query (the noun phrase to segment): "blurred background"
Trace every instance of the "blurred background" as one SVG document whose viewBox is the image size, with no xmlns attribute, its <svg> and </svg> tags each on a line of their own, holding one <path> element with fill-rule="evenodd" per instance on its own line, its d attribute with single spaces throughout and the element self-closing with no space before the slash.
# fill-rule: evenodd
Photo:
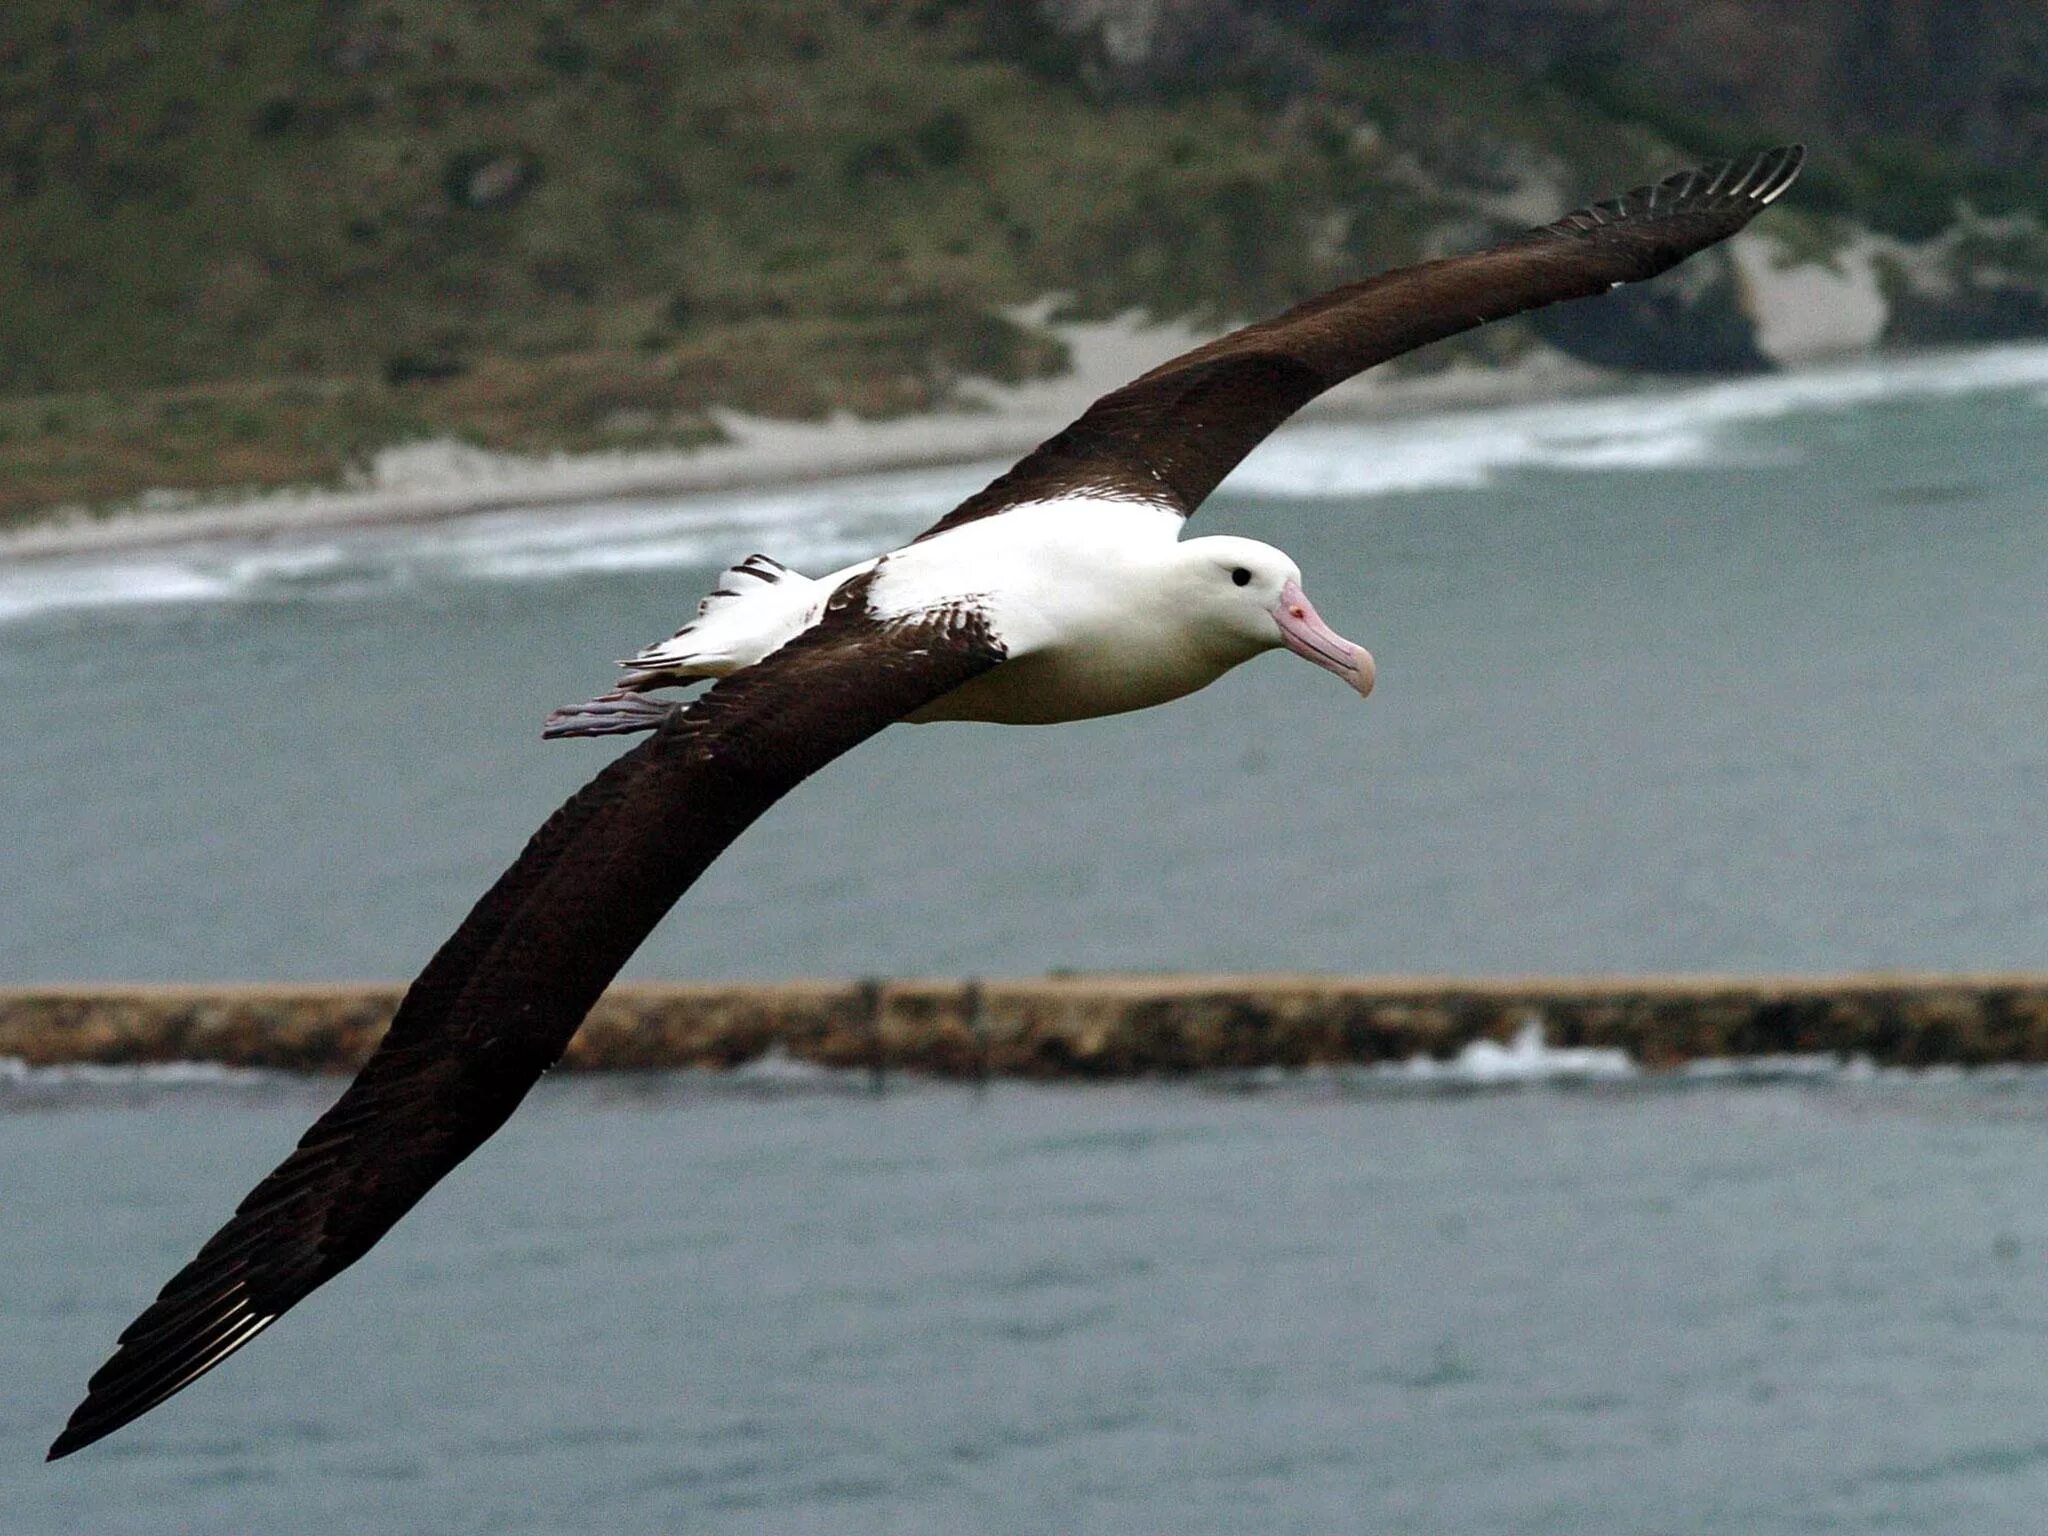
<svg viewBox="0 0 2048 1536">
<path fill-rule="evenodd" d="M 1364 706 L 1313 668 L 1256 663 L 1173 708 L 1052 731 L 893 730 L 789 797 L 691 892 L 628 975 L 688 979 L 1226 970 L 1469 975 L 2034 970 L 2048 951 L 2048 192 L 2048 5 L 1894 0 L 700 0 L 669 4 L 8 0 L 0 9 L 0 985 L 410 977 L 544 816 L 616 748 L 538 740 L 540 718 L 605 686 L 613 659 L 676 628 L 725 566 L 759 548 L 814 574 L 910 537 L 1106 389 L 1207 334 L 1377 269 L 1477 246 L 1671 170 L 1774 141 L 1809 143 L 1802 180 L 1748 232 L 1655 282 L 1479 331 L 1390 365 L 1279 433 L 1218 491 L 1199 523 L 1287 547 L 1330 621 L 1377 652 L 1381 686 Z M 772 1057 L 735 1073 L 555 1081 L 374 1255 L 214 1377 L 75 1461 L 30 1469 L 120 1328 L 332 1095 L 333 1083 L 196 1068 L 0 1066 L 0 1441 L 8 1531 L 895 1532 L 2034 1532 L 2048 1491 L 2043 1078 L 2030 1068 L 1907 1075 L 1820 1057 L 1646 1075 L 1621 1055 L 1524 1043 L 1443 1063 L 1067 1088 L 855 1080 Z"/>
</svg>

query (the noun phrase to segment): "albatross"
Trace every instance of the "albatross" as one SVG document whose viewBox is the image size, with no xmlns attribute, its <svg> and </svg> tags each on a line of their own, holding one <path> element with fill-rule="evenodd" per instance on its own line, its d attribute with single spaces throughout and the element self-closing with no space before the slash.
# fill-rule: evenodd
<svg viewBox="0 0 2048 1536">
<path fill-rule="evenodd" d="M 1372 365 L 1492 320 L 1649 278 L 1738 231 L 1794 181 L 1803 153 L 1795 145 L 1673 175 L 1474 253 L 1430 261 L 1349 284 L 1194 349 L 1116 390 L 905 546 L 813 581 L 759 555 L 737 564 L 679 633 L 633 656 L 614 690 L 548 718 L 549 737 L 647 733 L 551 816 L 420 973 L 358 1077 L 127 1330 L 48 1454 L 55 1460 L 103 1438 L 192 1384 L 369 1251 L 406 1212 L 498 1129 L 562 1052 L 603 990 L 660 919 L 742 831 L 805 778 L 892 723 L 961 719 L 1039 725 L 1145 708 L 1194 692 L 1262 652 L 1284 648 L 1369 694 L 1374 659 L 1322 620 L 1286 554 L 1246 538 L 1181 538 L 1186 519 L 1256 445 L 1311 399 Z M 659 691 L 705 679 L 713 685 L 684 701 Z"/>
</svg>

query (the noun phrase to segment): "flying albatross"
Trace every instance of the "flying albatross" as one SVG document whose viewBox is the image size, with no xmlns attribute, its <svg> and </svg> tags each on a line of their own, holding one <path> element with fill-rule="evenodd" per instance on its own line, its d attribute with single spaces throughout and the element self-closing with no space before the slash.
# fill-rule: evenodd
<svg viewBox="0 0 2048 1536">
<path fill-rule="evenodd" d="M 363 1255 L 440 1180 L 492 1135 L 560 1055 L 603 989 L 677 899 L 748 825 L 805 778 L 893 722 L 953 719 L 1044 724 L 1148 707 L 1195 691 L 1262 651 L 1284 647 L 1369 693 L 1373 658 L 1321 620 L 1284 553 L 1244 538 L 1179 538 L 1185 519 L 1256 445 L 1309 400 L 1374 364 L 1489 321 L 1651 277 L 1739 230 L 1794 181 L 1802 151 L 1793 146 L 1671 176 L 1476 253 L 1427 262 L 1344 286 L 1188 352 L 1117 390 L 904 547 L 815 581 L 756 556 L 734 568 L 682 632 L 632 658 L 616 691 L 550 717 L 546 735 L 652 734 L 606 767 L 547 821 L 411 985 L 381 1043 L 342 1096 L 129 1328 L 49 1453 L 53 1460 L 100 1439 L 190 1385 Z M 704 678 L 722 679 L 687 702 L 650 697 L 651 690 Z"/>
</svg>

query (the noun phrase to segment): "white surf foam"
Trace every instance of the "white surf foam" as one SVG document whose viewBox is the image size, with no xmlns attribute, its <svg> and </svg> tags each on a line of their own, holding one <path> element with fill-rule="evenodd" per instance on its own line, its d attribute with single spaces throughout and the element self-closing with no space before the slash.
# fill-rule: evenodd
<svg viewBox="0 0 2048 1536">
<path fill-rule="evenodd" d="M 1498 1087 L 1540 1084 L 1613 1082 L 1633 1080 L 1640 1071 L 1628 1053 L 1620 1049 L 1589 1047 L 1552 1047 L 1547 1043 L 1542 1021 L 1533 1015 L 1523 1021 L 1509 1045 L 1482 1038 L 1468 1043 L 1456 1056 L 1443 1062 L 1424 1056 L 1373 1069 L 1375 1078 L 1402 1085 L 1461 1087 Z"/>
<path fill-rule="evenodd" d="M 721 1075 L 722 1081 L 729 1086 L 768 1092 L 873 1091 L 874 1075 L 869 1071 L 830 1067 L 798 1058 L 791 1054 L 784 1043 L 778 1040 L 759 1056 L 736 1066 Z"/>
<path fill-rule="evenodd" d="M 416 573 L 457 580 L 559 580 L 591 575 L 723 566 L 750 552 L 757 543 L 779 560 L 810 575 L 821 574 L 895 542 L 941 515 L 967 493 L 942 497 L 914 496 L 870 507 L 859 494 L 837 501 L 822 493 L 806 498 L 731 499 L 709 506 L 693 502 L 626 521 L 600 517 L 608 526 L 596 529 L 573 513 L 557 514 L 553 526 L 515 525 L 486 532 L 471 531 L 409 553 Z M 575 527 L 561 524 L 563 515 L 575 518 Z"/>
<path fill-rule="evenodd" d="M 239 595 L 233 582 L 209 574 L 183 561 L 161 559 L 65 564 L 60 567 L 38 565 L 0 573 L 0 624 L 63 610 L 231 600 Z"/>
<path fill-rule="evenodd" d="M 264 1070 L 232 1067 L 212 1062 L 194 1061 L 130 1064 L 72 1063 L 35 1066 L 17 1056 L 0 1056 L 0 1090 L 47 1088 L 169 1088 L 257 1086 L 276 1082 L 279 1074 Z"/>
<path fill-rule="evenodd" d="M 659 506 L 604 506 L 493 514 L 420 528 L 370 528 L 313 543 L 198 545 L 177 552 L 45 559 L 0 569 L 0 623 L 96 608 L 188 608 L 202 604 L 334 600 L 422 584 L 559 580 L 613 571 L 652 571 L 723 564 L 756 540 L 799 569 L 819 574 L 892 542 L 937 517 L 974 487 L 910 485 L 894 496 L 879 487 L 853 487 L 840 497 L 821 487 L 783 496 L 700 498 Z"/>
<path fill-rule="evenodd" d="M 987 465 L 878 475 L 769 491 L 695 496 L 672 501 L 612 503 L 480 514 L 422 526 L 364 529 L 302 542 L 282 537 L 262 542 L 202 544 L 174 551 L 54 558 L 0 568 L 0 623 L 67 611 L 125 606 L 298 601 L 352 597 L 400 586 L 442 582 L 558 580 L 590 575 L 712 566 L 728 562 L 755 544 L 809 574 L 820 574 L 901 539 L 935 519 L 1001 470 Z"/>
</svg>

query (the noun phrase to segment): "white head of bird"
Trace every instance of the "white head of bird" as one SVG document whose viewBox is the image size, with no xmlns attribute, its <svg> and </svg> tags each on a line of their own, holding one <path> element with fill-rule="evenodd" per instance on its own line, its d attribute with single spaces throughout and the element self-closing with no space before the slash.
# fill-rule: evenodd
<svg viewBox="0 0 2048 1536">
<path fill-rule="evenodd" d="M 1243 660 L 1269 649 L 1285 648 L 1342 678 L 1363 697 L 1371 693 L 1377 673 L 1371 652 L 1338 634 L 1321 618 L 1303 590 L 1301 568 L 1282 551 L 1258 541 L 1234 536 L 1211 536 L 1181 541 L 1174 546 L 1177 575 L 1175 591 L 1185 621 L 1191 621 L 1204 635 L 1226 636 L 1244 643 Z"/>
</svg>

